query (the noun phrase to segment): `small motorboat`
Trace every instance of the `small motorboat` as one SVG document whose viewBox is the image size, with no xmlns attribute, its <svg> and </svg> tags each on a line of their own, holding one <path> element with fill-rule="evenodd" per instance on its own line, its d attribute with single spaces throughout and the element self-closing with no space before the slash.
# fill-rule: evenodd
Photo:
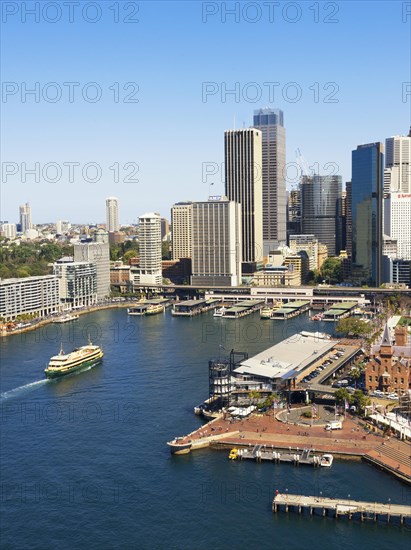
<svg viewBox="0 0 411 550">
<path fill-rule="evenodd" d="M 325 467 L 331 467 L 333 462 L 333 455 L 329 454 L 324 454 L 321 458 L 320 462 L 320 466 Z"/>
<path fill-rule="evenodd" d="M 230 460 L 234 460 L 238 458 L 238 449 L 236 448 L 232 448 L 230 452 L 228 457 Z"/>
</svg>

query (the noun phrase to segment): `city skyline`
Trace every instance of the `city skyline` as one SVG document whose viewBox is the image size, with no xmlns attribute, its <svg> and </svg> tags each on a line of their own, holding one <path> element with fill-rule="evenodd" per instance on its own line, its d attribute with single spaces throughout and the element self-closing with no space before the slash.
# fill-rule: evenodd
<svg viewBox="0 0 411 550">
<path fill-rule="evenodd" d="M 117 196 L 122 204 L 121 223 L 136 223 L 139 212 L 155 210 L 165 217 L 176 200 L 206 200 L 211 182 L 215 194 L 223 194 L 223 135 L 225 130 L 252 126 L 254 109 L 268 107 L 284 111 L 287 130 L 288 189 L 293 179 L 294 152 L 299 148 L 310 166 L 335 163 L 344 183 L 351 178 L 350 153 L 358 144 L 381 141 L 393 135 L 409 133 L 409 50 L 398 45 L 409 42 L 409 15 L 403 12 L 403 2 L 347 2 L 336 4 L 335 14 L 328 13 L 322 2 L 318 14 L 306 4 L 297 5 L 302 15 L 293 22 L 294 14 L 278 12 L 274 22 L 265 7 L 255 23 L 250 22 L 251 13 L 224 17 L 218 2 L 215 16 L 204 11 L 209 3 L 141 3 L 137 24 L 108 24 L 113 13 L 107 9 L 98 23 L 62 20 L 54 24 L 28 17 L 23 25 L 20 14 L 9 17 L 3 27 L 3 36 L 11 45 L 2 55 L 4 88 L 2 131 L 9 139 L 2 146 L 2 162 L 17 164 L 17 173 L 3 179 L 1 220 L 15 221 L 15 206 L 29 201 L 33 210 L 33 224 L 51 220 L 50 203 L 56 219 L 69 219 L 72 223 L 103 222 L 104 210 L 95 206 L 109 196 Z M 378 50 L 384 35 L 384 52 L 390 60 L 389 78 L 381 78 L 381 57 L 368 55 L 366 65 L 360 52 Z M 23 162 L 32 170 L 36 162 L 40 165 L 40 182 L 31 174 L 22 182 Z M 168 45 L 167 53 L 151 40 L 155 30 L 161 33 Z M 218 172 L 210 178 L 204 175 L 204 163 L 215 163 Z M 261 51 L 282 51 L 271 65 Z M 22 51 L 29 45 L 37 64 L 31 65 Z M 64 43 L 60 36 L 76 31 L 76 41 Z M 236 53 L 229 61 L 224 46 L 228 41 Z M 67 163 L 75 163 L 72 182 Z M 57 163 L 46 171 L 47 181 L 42 177 L 45 165 Z M 93 179 L 100 167 L 102 176 L 94 183 Z M 93 98 L 101 89 L 102 96 L 97 102 Z M 131 51 L 127 46 L 131 39 L 136 46 Z M 116 68 L 107 72 L 107 63 Z M 242 41 L 245 32 L 250 40 Z M 351 77 L 358 73 L 361 79 Z"/>
</svg>

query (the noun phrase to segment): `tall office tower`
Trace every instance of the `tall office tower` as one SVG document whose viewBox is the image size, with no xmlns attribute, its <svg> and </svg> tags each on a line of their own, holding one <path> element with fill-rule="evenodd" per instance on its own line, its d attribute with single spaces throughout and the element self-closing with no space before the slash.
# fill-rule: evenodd
<svg viewBox="0 0 411 550">
<path fill-rule="evenodd" d="M 386 139 L 386 152 L 385 165 L 386 169 L 384 173 L 384 193 L 390 192 L 399 193 L 411 193 L 411 130 L 409 136 L 394 136 Z"/>
<path fill-rule="evenodd" d="M 340 253 L 341 241 L 341 215 L 340 210 L 341 206 L 342 180 L 341 176 L 325 176 L 316 175 L 312 176 L 303 176 L 301 184 L 301 203 L 302 233 L 315 235 L 319 242 L 327 246 L 329 256 L 334 256 Z"/>
<path fill-rule="evenodd" d="M 352 264 L 353 276 L 357 281 L 379 286 L 382 278 L 382 236 L 383 232 L 382 223 L 383 173 L 383 145 L 379 142 L 360 145 L 352 153 L 352 194 Z"/>
<path fill-rule="evenodd" d="M 297 235 L 301 234 L 301 195 L 300 188 L 291 190 L 287 194 L 287 237 L 289 242 L 291 235 Z"/>
<path fill-rule="evenodd" d="M 229 200 L 225 196 L 218 199 L 201 202 L 193 202 L 192 207 L 192 276 L 191 281 L 192 285 L 229 286 L 237 286 L 241 284 L 241 263 L 242 259 L 241 224 L 241 205 Z"/>
<path fill-rule="evenodd" d="M 33 228 L 31 216 L 31 208 L 29 204 L 30 203 L 25 203 L 25 204 L 19 207 L 20 221 L 20 230 L 23 234 L 26 230 L 32 229 Z"/>
<path fill-rule="evenodd" d="M 397 241 L 397 258 L 407 260 L 411 260 L 411 193 L 397 193 L 391 192 L 384 199 L 384 234 Z"/>
<path fill-rule="evenodd" d="M 106 199 L 106 230 L 110 233 L 119 231 L 120 227 L 119 223 L 118 206 L 118 199 L 114 197 L 110 197 Z"/>
<path fill-rule="evenodd" d="M 97 300 L 99 301 L 104 300 L 110 296 L 110 263 L 109 244 L 106 242 L 84 242 L 74 244 L 74 262 L 90 262 L 96 264 L 97 288 Z"/>
<path fill-rule="evenodd" d="M 286 217 L 287 205 L 285 172 L 286 158 L 286 132 L 284 126 L 283 110 L 266 108 L 254 111 L 253 126 L 262 131 L 262 175 L 263 197 L 263 231 L 264 255 L 275 249 L 281 244 L 285 244 L 287 236 L 287 224 Z"/>
<path fill-rule="evenodd" d="M 153 213 L 147 213 L 139 217 L 139 245 L 140 255 L 139 272 L 134 276 L 134 281 L 143 284 L 152 284 L 154 285 L 162 283 L 162 251 L 161 228 L 161 218 L 159 214 Z"/>
<path fill-rule="evenodd" d="M 262 182 L 261 168 L 262 164 L 262 132 L 254 128 L 231 130 L 225 132 L 225 192 L 228 199 L 241 204 L 242 222 L 242 261 L 246 264 L 253 264 L 263 261 L 263 237 Z M 255 271 L 255 265 L 243 266 L 245 271 Z"/>
<path fill-rule="evenodd" d="M 191 258 L 192 253 L 191 236 L 192 210 L 192 202 L 180 202 L 173 205 L 171 209 L 171 220 L 172 242 L 172 260 L 178 260 L 182 258 Z"/>
</svg>

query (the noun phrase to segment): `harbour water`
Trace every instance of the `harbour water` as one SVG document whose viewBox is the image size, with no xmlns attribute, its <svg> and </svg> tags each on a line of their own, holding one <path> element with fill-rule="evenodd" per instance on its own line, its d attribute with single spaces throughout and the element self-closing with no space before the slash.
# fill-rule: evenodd
<svg viewBox="0 0 411 550">
<path fill-rule="evenodd" d="M 95 312 L 69 324 L 50 325 L 34 332 L 1 339 L 1 484 L 0 547 L 10 549 L 128 549 L 285 548 L 289 549 L 344 548 L 409 548 L 410 528 L 316 517 L 271 513 L 271 503 L 276 489 L 294 494 L 319 495 L 360 500 L 411 504 L 411 489 L 367 464 L 335 460 L 331 469 L 296 467 L 285 464 L 228 461 L 227 453 L 205 450 L 182 456 L 171 456 L 165 442 L 193 430 L 202 421 L 193 414 L 193 406 L 202 401 L 208 393 L 208 359 L 234 349 L 254 354 L 301 330 L 333 331 L 333 323 L 310 323 L 307 314 L 289 321 L 261 321 L 258 313 L 237 321 L 213 318 L 212 312 L 194 318 L 176 318 L 167 313 L 149 317 L 129 317 L 124 309 Z M 61 340 L 65 351 L 86 343 L 89 334 L 94 343 L 102 345 L 105 353 L 103 365 L 59 380 L 43 380 L 46 363 L 59 349 Z"/>
</svg>

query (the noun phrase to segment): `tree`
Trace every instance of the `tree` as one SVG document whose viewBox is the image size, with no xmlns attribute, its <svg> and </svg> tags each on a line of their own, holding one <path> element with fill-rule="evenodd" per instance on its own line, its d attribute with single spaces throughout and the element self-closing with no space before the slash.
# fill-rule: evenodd
<svg viewBox="0 0 411 550">
<path fill-rule="evenodd" d="M 360 390 L 355 390 L 352 396 L 352 401 L 355 406 L 360 414 L 363 414 L 365 410 L 365 407 L 371 404 L 371 401 L 369 397 L 365 396 L 363 392 Z"/>
<path fill-rule="evenodd" d="M 342 263 L 341 259 L 334 257 L 330 257 L 325 260 L 321 267 L 321 275 L 323 279 L 332 283 L 336 283 L 341 282 L 342 278 Z"/>
<path fill-rule="evenodd" d="M 138 254 L 136 250 L 128 250 L 128 251 L 124 253 L 123 258 L 122 256 L 123 263 L 128 264 L 130 263 L 131 258 L 135 258 L 137 255 Z"/>
<path fill-rule="evenodd" d="M 354 337 L 363 336 L 368 336 L 372 331 L 372 325 L 369 323 L 353 317 L 349 317 L 347 318 L 339 320 L 336 327 L 336 331 L 343 334 L 347 336 L 356 336 Z"/>
<path fill-rule="evenodd" d="M 351 400 L 351 396 L 348 391 L 344 388 L 339 388 L 334 394 L 337 404 L 341 405 L 345 405 L 346 400 L 349 404 Z"/>
</svg>

